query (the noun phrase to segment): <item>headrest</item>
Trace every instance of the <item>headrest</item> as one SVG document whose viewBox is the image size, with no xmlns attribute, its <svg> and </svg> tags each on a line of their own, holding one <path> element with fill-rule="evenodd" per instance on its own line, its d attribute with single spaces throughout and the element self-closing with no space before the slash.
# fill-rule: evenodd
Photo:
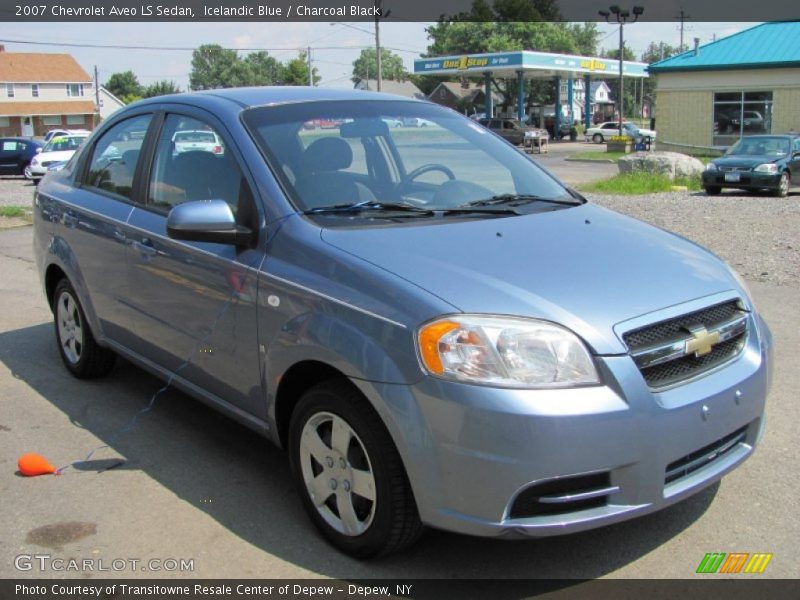
<svg viewBox="0 0 800 600">
<path fill-rule="evenodd" d="M 304 153 L 304 161 L 306 168 L 313 172 L 336 171 L 346 169 L 352 164 L 353 154 L 351 147 L 345 140 L 337 137 L 327 137 L 316 140 L 307 147 Z"/>
</svg>

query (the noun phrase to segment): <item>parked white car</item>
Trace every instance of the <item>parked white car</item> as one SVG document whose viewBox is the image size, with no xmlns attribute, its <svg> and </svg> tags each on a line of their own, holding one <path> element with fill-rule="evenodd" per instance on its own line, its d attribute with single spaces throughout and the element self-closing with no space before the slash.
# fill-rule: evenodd
<svg viewBox="0 0 800 600">
<path fill-rule="evenodd" d="M 47 132 L 44 137 L 43 142 L 47 143 L 55 137 L 67 136 L 72 135 L 84 135 L 88 136 L 91 132 L 89 130 L 83 129 L 68 130 L 66 129 L 52 129 Z"/>
<path fill-rule="evenodd" d="M 41 152 L 34 157 L 29 165 L 24 169 L 24 174 L 27 179 L 37 181 L 43 177 L 47 172 L 49 167 L 55 163 L 68 161 L 85 140 L 89 137 L 90 132 L 75 133 L 54 137 L 45 145 Z"/>
<path fill-rule="evenodd" d="M 175 154 L 192 151 L 204 151 L 219 155 L 224 154 L 224 148 L 222 142 L 215 132 L 207 130 L 183 130 L 175 132 L 172 138 Z"/>
<path fill-rule="evenodd" d="M 585 134 L 585 141 L 592 141 L 595 143 L 604 143 L 610 136 L 618 135 L 619 125 L 619 121 L 609 121 L 597 125 L 586 130 Z M 635 124 L 628 122 L 623 122 L 623 128 L 629 135 L 634 136 L 640 135 L 655 140 L 656 136 L 656 131 L 648 129 L 638 128 Z"/>
</svg>

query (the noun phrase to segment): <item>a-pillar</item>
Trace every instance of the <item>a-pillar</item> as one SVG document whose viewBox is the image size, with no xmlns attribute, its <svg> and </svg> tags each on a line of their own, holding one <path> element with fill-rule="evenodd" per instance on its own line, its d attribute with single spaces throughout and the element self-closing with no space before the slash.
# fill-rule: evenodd
<svg viewBox="0 0 800 600">
<path fill-rule="evenodd" d="M 592 102 L 591 91 L 591 74 L 584 74 L 584 91 L 585 89 L 584 98 L 584 109 L 585 113 L 584 117 L 585 127 L 587 131 L 592 125 L 592 117 L 591 106 Z"/>
<path fill-rule="evenodd" d="M 554 118 L 554 140 L 560 140 L 560 128 L 562 120 L 561 107 L 561 93 L 560 89 L 561 77 L 556 75 L 554 78 L 555 91 Z"/>
<path fill-rule="evenodd" d="M 517 108 L 517 115 L 520 122 L 524 122 L 525 112 L 525 85 L 524 72 L 521 70 L 517 72 L 517 85 L 518 89 Z"/>
<path fill-rule="evenodd" d="M 493 108 L 491 88 L 491 72 L 485 72 L 484 75 L 485 97 L 484 102 L 485 110 L 485 114 L 486 118 L 490 118 L 494 116 L 493 113 Z"/>
</svg>

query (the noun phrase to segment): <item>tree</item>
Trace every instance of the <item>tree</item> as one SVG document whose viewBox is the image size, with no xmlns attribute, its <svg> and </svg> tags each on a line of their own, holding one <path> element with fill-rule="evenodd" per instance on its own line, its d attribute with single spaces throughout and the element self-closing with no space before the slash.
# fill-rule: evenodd
<svg viewBox="0 0 800 600">
<path fill-rule="evenodd" d="M 307 58 L 306 52 L 301 51 L 297 57 L 287 62 L 283 70 L 283 84 L 290 86 L 305 86 L 309 85 L 309 78 Z M 317 69 L 314 68 L 312 74 L 314 84 L 318 83 L 321 78 L 317 73 Z"/>
<path fill-rule="evenodd" d="M 147 98 L 164 95 L 180 93 L 181 91 L 174 81 L 166 80 L 161 80 L 147 86 L 143 90 L 143 97 Z"/>
<path fill-rule="evenodd" d="M 352 78 L 353 83 L 357 83 L 362 80 L 371 79 L 377 79 L 377 53 L 375 48 L 368 48 L 361 51 L 360 55 L 353 63 L 353 74 Z M 382 79 L 387 80 L 403 81 L 408 79 L 408 73 L 404 66 L 402 58 L 398 55 L 385 48 L 381 48 Z"/>
<path fill-rule="evenodd" d="M 235 87 L 241 78 L 242 68 L 236 51 L 224 48 L 216 44 L 206 44 L 199 47 L 193 51 L 191 64 L 192 68 L 190 75 L 190 90 L 200 90 Z"/>
<path fill-rule="evenodd" d="M 284 75 L 284 69 L 280 62 L 268 55 L 267 51 L 259 51 L 247 55 L 243 60 L 250 72 L 248 85 L 258 86 L 277 85 L 282 83 Z"/>
<path fill-rule="evenodd" d="M 107 90 L 126 104 L 142 98 L 144 91 L 135 74 L 129 70 L 129 71 L 113 73 L 106 82 L 104 86 Z"/>
</svg>

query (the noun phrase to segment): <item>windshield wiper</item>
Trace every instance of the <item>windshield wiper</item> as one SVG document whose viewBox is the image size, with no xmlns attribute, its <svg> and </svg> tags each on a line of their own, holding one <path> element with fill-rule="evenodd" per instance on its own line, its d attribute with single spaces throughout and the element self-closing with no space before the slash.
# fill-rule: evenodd
<svg viewBox="0 0 800 600">
<path fill-rule="evenodd" d="M 528 194 L 503 194 L 493 196 L 489 198 L 473 201 L 464 205 L 464 207 L 497 206 L 497 205 L 518 206 L 529 203 L 538 202 L 568 206 L 576 206 L 581 204 L 581 201 L 557 199 Z"/>
<path fill-rule="evenodd" d="M 414 206 L 409 204 L 397 203 L 390 203 L 373 200 L 354 203 L 323 206 L 304 211 L 305 214 L 357 213 L 369 211 L 398 212 L 403 212 L 421 216 L 435 216 L 434 211 Z"/>
</svg>

